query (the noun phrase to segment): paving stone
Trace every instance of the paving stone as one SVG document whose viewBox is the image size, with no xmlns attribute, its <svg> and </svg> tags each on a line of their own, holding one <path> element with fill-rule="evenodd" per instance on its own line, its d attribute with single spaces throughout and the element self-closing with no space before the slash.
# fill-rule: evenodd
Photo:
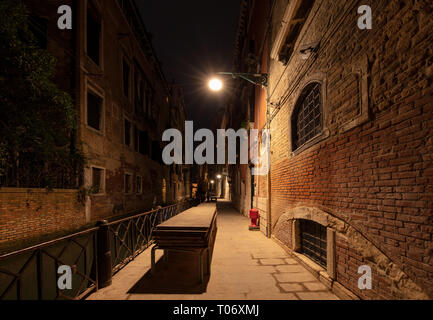
<svg viewBox="0 0 433 320">
<path fill-rule="evenodd" d="M 279 265 L 275 268 L 280 272 L 284 272 L 282 273 L 289 272 L 287 273 L 296 272 L 305 272 L 305 268 L 300 265 Z"/>
<path fill-rule="evenodd" d="M 264 265 L 284 265 L 285 263 L 283 259 L 260 259 L 261 264 Z"/>
<path fill-rule="evenodd" d="M 295 259 L 291 258 L 286 258 L 285 260 L 286 264 L 292 265 L 293 264 L 298 264 L 298 263 Z"/>
<path fill-rule="evenodd" d="M 297 283 L 281 283 L 280 285 L 283 290 L 287 292 L 294 292 L 305 291 L 305 289 L 301 284 Z"/>
<path fill-rule="evenodd" d="M 287 254 L 278 252 L 272 253 L 266 252 L 268 253 L 253 253 L 252 255 L 254 259 L 283 259 L 287 258 Z"/>
<path fill-rule="evenodd" d="M 210 279 L 203 291 L 193 291 L 180 294 L 156 293 L 148 293 L 147 285 L 142 285 L 142 291 L 132 288 L 145 279 L 150 267 L 150 248 L 146 250 L 127 265 L 114 276 L 112 285 L 93 294 L 87 299 L 91 300 L 198 300 L 202 299 L 213 300 L 268 300 L 296 300 L 300 298 L 307 299 L 335 299 L 334 295 L 328 290 L 324 291 L 316 291 L 320 288 L 320 283 L 305 269 L 293 259 L 289 257 L 279 245 L 259 232 L 250 232 L 243 226 L 248 225 L 248 220 L 227 205 L 223 204 L 218 213 L 218 230 L 213 255 Z M 162 256 L 162 250 L 156 250 L 158 261 Z M 163 276 L 171 277 L 171 267 Z M 303 286 L 304 282 L 310 286 L 310 292 Z M 180 260 L 178 267 L 184 268 L 187 263 L 183 264 Z M 192 272 L 196 272 L 196 266 L 190 265 Z M 176 256 L 172 255 L 172 262 L 177 260 Z M 175 284 L 180 279 L 173 279 Z"/>
<path fill-rule="evenodd" d="M 310 291 L 328 291 L 328 288 L 323 284 L 319 282 L 306 282 L 302 284 Z"/>
<path fill-rule="evenodd" d="M 315 277 L 306 271 L 302 273 L 278 273 L 274 274 L 274 275 L 278 282 L 295 282 L 300 283 L 298 282 L 318 281 L 314 278 Z"/>
<path fill-rule="evenodd" d="M 337 296 L 330 292 L 298 292 L 297 294 L 300 298 L 302 300 L 339 300 Z"/>
<path fill-rule="evenodd" d="M 292 293 L 280 293 L 282 292 L 270 294 L 265 292 L 255 292 L 253 293 L 247 294 L 246 299 L 251 300 L 300 300 Z"/>
</svg>

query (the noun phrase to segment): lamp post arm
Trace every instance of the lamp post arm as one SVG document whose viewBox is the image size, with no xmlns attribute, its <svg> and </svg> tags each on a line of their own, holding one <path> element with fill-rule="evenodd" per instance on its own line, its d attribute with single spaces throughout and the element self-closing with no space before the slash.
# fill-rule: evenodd
<svg viewBox="0 0 433 320">
<path fill-rule="evenodd" d="M 234 79 L 237 78 L 241 78 L 255 85 L 260 85 L 266 88 L 268 83 L 268 75 L 264 73 L 255 73 L 257 74 L 249 73 L 243 73 L 223 72 L 219 72 L 216 74 L 223 75 L 231 75 Z"/>
</svg>

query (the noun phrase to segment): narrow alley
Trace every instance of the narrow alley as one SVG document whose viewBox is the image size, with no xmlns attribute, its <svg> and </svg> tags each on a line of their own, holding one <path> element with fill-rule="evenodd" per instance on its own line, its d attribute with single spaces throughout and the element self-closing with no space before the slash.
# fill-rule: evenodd
<svg viewBox="0 0 433 320">
<path fill-rule="evenodd" d="M 280 314 L 294 313 L 289 305 L 300 304 L 302 312 L 324 314 L 323 308 L 305 308 L 305 300 L 337 300 L 338 308 L 349 300 L 433 300 L 433 31 L 433 0 L 322 0 L 221 0 L 217 1 L 131 0 L 0 0 L 0 276 L 0 300 L 15 301 L 114 300 L 121 305 L 130 299 L 146 311 L 155 308 L 162 319 L 182 320 L 170 305 L 186 299 L 191 308 L 215 305 L 224 300 L 241 305 L 266 299 L 255 319 L 278 319 Z"/>
<path fill-rule="evenodd" d="M 87 300 L 193 300 L 197 299 L 216 300 L 265 300 L 269 299 L 276 300 L 332 300 L 339 299 L 321 283 L 308 271 L 287 254 L 274 240 L 266 238 L 261 232 L 248 231 L 249 220 L 233 209 L 230 202 L 219 199 L 217 205 L 218 213 L 217 223 L 218 228 L 212 261 L 211 274 L 207 284 L 207 288 L 199 288 L 195 280 L 196 274 L 190 270 L 196 270 L 192 264 L 195 259 L 188 261 L 189 255 L 184 253 L 177 255 L 170 253 L 169 268 L 162 277 L 159 270 L 154 280 L 150 275 L 150 248 L 144 252 L 113 277 L 113 284 L 91 295 Z M 167 293 L 170 289 L 175 291 L 186 282 L 192 283 L 198 287 L 189 287 L 182 293 L 173 294 Z M 157 258 L 161 258 L 162 252 L 157 250 Z M 184 269 L 189 270 L 189 274 L 183 275 Z M 165 293 L 151 293 L 160 291 Z M 178 274 L 183 274 L 181 279 Z"/>
</svg>

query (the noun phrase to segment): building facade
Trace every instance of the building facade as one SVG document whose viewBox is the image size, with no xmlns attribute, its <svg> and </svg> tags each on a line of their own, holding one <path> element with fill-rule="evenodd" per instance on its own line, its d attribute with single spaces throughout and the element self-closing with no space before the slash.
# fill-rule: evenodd
<svg viewBox="0 0 433 320">
<path fill-rule="evenodd" d="M 269 128 L 271 133 L 271 174 L 253 179 L 255 205 L 260 209 L 261 229 L 265 231 L 288 250 L 326 284 L 342 296 L 366 299 L 424 299 L 433 297 L 433 242 L 432 153 L 433 95 L 432 76 L 433 54 L 426 44 L 431 40 L 433 2 L 391 1 L 244 1 L 242 9 L 236 57 L 245 64 L 248 50 L 254 54 L 258 70 L 269 75 L 267 90 L 255 88 L 255 99 L 247 98 L 238 104 L 243 111 L 250 110 L 254 100 L 254 128 Z M 232 185 L 232 194 L 240 199 L 247 197 L 248 175 L 241 166 L 233 166 L 231 178 L 238 186 Z M 360 28 L 358 20 L 362 18 L 362 5 L 370 6 L 372 14 L 372 29 Z M 366 265 L 372 272 L 372 288 L 366 290 L 358 282 Z M 230 123 L 238 109 L 228 105 L 224 121 Z M 235 65 L 237 72 L 251 72 L 241 64 Z M 258 46 L 251 40 L 264 38 L 264 44 Z M 242 212 L 246 211 L 242 201 L 235 202 Z M 259 24 L 261 31 L 254 31 Z"/>
<path fill-rule="evenodd" d="M 166 166 L 162 160 L 162 132 L 170 127 L 183 131 L 186 115 L 182 89 L 166 80 L 148 34 L 134 1 L 128 0 L 68 0 L 61 2 L 53 0 L 41 1 L 25 0 L 25 4 L 28 9 L 32 30 L 41 46 L 47 49 L 57 60 L 55 82 L 59 88 L 69 93 L 74 99 L 78 114 L 77 145 L 86 159 L 81 179 L 72 197 L 68 195 L 60 206 L 73 207 L 73 216 L 64 217 L 59 214 L 56 219 L 49 219 L 43 214 L 45 203 L 39 210 L 40 219 L 32 221 L 34 232 L 16 225 L 14 235 L 5 239 L 9 241 L 82 226 L 100 220 L 138 213 L 186 199 L 191 197 L 190 167 L 180 165 Z M 72 10 L 73 21 L 71 30 L 59 30 L 57 22 L 60 16 L 58 9 L 60 5 L 68 5 Z M 19 211 L 23 227 L 30 217 L 34 218 L 35 208 L 31 206 L 10 210 L 5 202 L 4 207 L 5 214 L 12 214 Z M 48 209 L 59 204 L 46 204 Z M 75 203 L 78 196 L 82 203 Z M 10 218 L 8 223 L 15 219 Z"/>
</svg>

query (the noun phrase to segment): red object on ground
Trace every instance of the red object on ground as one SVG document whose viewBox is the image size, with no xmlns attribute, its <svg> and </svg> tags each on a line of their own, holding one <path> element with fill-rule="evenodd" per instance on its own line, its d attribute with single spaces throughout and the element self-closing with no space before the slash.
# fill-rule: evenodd
<svg viewBox="0 0 433 320">
<path fill-rule="evenodd" d="M 259 214 L 258 209 L 253 208 L 253 209 L 250 210 L 251 225 L 249 226 L 249 230 L 258 230 L 260 229 L 258 225 L 257 226 L 257 221 L 259 217 Z"/>
</svg>

